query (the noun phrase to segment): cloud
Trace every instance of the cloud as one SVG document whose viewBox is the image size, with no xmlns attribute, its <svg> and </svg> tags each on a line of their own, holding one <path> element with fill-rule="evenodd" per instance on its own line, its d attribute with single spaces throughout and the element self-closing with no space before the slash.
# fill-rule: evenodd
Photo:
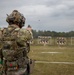
<svg viewBox="0 0 74 75">
<path fill-rule="evenodd" d="M 20 10 L 20 11 L 25 13 L 25 15 L 33 15 L 40 16 L 44 16 L 48 14 L 49 14 L 52 9 L 47 7 L 44 5 L 34 5 L 36 6 L 31 5 L 29 6 L 23 6 L 17 9 L 19 10 Z M 23 9 L 24 9 L 24 10 L 23 11 Z"/>
<path fill-rule="evenodd" d="M 12 10 L 16 9 L 20 11 L 22 13 L 23 13 L 26 18 L 26 25 L 30 24 L 34 29 L 39 30 L 47 30 L 62 31 L 67 31 L 74 30 L 74 1 L 72 0 L 38 0 L 40 1 L 34 0 L 29 0 L 31 1 L 25 0 L 0 0 L 0 24 L 2 25 L 1 27 L 5 25 L 6 27 L 7 25 L 7 24 L 5 20 L 6 18 L 6 14 L 10 14 L 12 11 Z"/>
</svg>

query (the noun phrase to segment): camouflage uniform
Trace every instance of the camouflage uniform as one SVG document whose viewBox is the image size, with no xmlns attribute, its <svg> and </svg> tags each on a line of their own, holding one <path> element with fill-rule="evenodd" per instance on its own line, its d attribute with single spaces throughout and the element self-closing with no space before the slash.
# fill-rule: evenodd
<svg viewBox="0 0 74 75">
<path fill-rule="evenodd" d="M 0 41 L 2 45 L 1 50 L 0 48 L 0 53 L 1 61 L 2 61 L 4 62 L 0 65 L 2 70 L 2 72 L 1 70 L 2 75 L 28 75 L 23 73 L 27 71 L 26 68 L 27 68 L 29 63 L 29 59 L 27 55 L 27 54 L 29 51 L 27 47 L 29 46 L 28 40 L 29 41 L 31 38 L 32 40 L 32 32 L 28 30 L 24 29 L 21 29 L 24 23 L 26 23 L 22 20 L 23 21 L 19 21 L 22 19 L 17 19 L 21 16 L 18 16 L 18 17 L 14 15 L 14 16 L 18 18 L 15 18 L 15 21 L 13 17 L 10 16 L 14 13 L 15 15 L 17 11 L 14 12 L 7 17 L 7 19 L 6 19 L 9 24 L 9 26 L 8 27 L 3 29 L 0 37 Z M 23 23 L 22 24 L 22 25 L 19 24 Z M 20 14 L 19 12 L 18 14 Z M 22 18 L 23 20 L 23 17 Z"/>
</svg>

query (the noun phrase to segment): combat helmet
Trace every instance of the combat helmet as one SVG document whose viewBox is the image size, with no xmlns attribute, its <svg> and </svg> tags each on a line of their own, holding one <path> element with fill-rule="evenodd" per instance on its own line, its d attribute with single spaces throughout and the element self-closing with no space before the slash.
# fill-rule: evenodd
<svg viewBox="0 0 74 75">
<path fill-rule="evenodd" d="M 11 14 L 9 15 L 7 15 L 6 21 L 7 21 L 9 25 L 15 24 L 19 26 L 21 28 L 24 26 L 25 22 L 25 17 L 22 15 L 24 14 L 22 14 L 16 10 L 13 10 Z"/>
</svg>

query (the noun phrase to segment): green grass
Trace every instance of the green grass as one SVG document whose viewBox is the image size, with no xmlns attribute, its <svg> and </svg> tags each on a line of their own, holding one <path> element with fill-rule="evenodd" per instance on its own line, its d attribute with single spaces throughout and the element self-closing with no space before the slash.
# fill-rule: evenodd
<svg viewBox="0 0 74 75">
<path fill-rule="evenodd" d="M 74 62 L 74 47 L 66 47 L 52 46 L 31 46 L 31 50 L 29 54 L 29 57 L 37 61 L 41 61 L 54 62 Z M 58 64 L 53 63 L 55 64 L 49 63 L 51 64 L 47 63 L 35 63 L 35 65 L 33 73 L 30 75 L 74 75 L 74 64 L 59 64 L 57 63 Z M 56 54 L 52 53 L 40 53 L 43 52 L 62 52 L 60 53 L 54 53 Z"/>
</svg>

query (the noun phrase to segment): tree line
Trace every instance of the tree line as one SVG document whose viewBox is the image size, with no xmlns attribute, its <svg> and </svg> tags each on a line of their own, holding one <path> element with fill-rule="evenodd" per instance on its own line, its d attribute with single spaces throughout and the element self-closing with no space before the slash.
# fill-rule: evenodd
<svg viewBox="0 0 74 75">
<path fill-rule="evenodd" d="M 74 31 L 65 32 L 61 32 L 51 31 L 46 31 L 38 30 L 40 31 L 32 30 L 33 34 L 34 39 L 35 38 L 38 38 L 38 36 L 45 36 L 58 37 L 74 37 Z"/>
</svg>

